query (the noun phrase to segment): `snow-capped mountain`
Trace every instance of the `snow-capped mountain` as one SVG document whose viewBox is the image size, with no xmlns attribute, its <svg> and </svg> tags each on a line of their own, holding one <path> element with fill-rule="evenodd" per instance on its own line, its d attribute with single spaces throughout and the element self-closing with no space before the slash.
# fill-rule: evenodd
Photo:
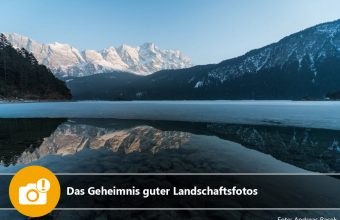
<svg viewBox="0 0 340 220">
<path fill-rule="evenodd" d="M 284 38 L 278 42 L 259 49 L 253 50 L 240 57 L 224 61 L 216 68 L 210 71 L 207 80 L 200 82 L 199 87 L 209 83 L 208 80 L 218 80 L 222 82 L 229 79 L 238 77 L 248 73 L 256 73 L 262 70 L 278 67 L 282 68 L 285 65 L 297 62 L 299 70 L 303 66 L 308 67 L 310 71 L 314 74 L 313 81 L 318 73 L 316 66 L 316 62 L 321 62 L 330 57 L 340 57 L 340 20 L 337 21 L 325 23 L 309 28 Z"/>
<path fill-rule="evenodd" d="M 98 99 L 143 99 L 147 100 L 152 99 L 160 100 L 165 99 L 175 100 L 184 99 L 321 99 L 327 97 L 331 94 L 340 94 L 340 19 L 336 21 L 320 24 L 288 36 L 277 42 L 261 48 L 253 50 L 241 56 L 226 60 L 218 64 L 191 67 L 186 69 L 162 71 L 133 81 L 133 83 L 128 85 L 129 89 L 122 85 L 120 89 L 101 88 L 106 94 L 101 94 L 99 90 L 93 88 L 93 78 L 87 79 L 86 85 L 93 90 L 91 94 L 81 92 L 84 82 L 75 81 L 69 84 L 72 91 L 76 90 L 79 95 L 73 96 L 77 99 L 90 99 L 94 97 Z"/>
<path fill-rule="evenodd" d="M 50 68 L 55 75 L 61 77 L 75 77 L 91 75 L 93 74 L 106 72 L 117 71 L 115 70 L 130 72 L 140 75 L 147 75 L 160 70 L 167 69 L 176 69 L 189 67 L 191 66 L 191 62 L 190 58 L 184 55 L 178 50 L 162 50 L 160 49 L 152 43 L 146 43 L 140 46 L 136 47 L 129 46 L 125 44 L 119 47 L 110 47 L 100 51 L 90 50 L 81 51 L 67 44 L 56 43 L 48 44 L 43 44 L 35 41 L 27 37 L 14 33 L 9 34 L 5 34 L 11 44 L 15 47 L 24 48 L 33 53 L 39 63 L 43 64 Z"/>
</svg>

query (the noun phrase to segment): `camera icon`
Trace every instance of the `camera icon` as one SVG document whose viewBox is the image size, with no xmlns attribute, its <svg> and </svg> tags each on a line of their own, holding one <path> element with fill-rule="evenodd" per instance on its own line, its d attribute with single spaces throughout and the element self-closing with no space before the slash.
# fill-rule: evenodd
<svg viewBox="0 0 340 220">
<path fill-rule="evenodd" d="M 47 204 L 47 192 L 49 191 L 50 187 L 50 182 L 46 179 L 41 178 L 36 182 L 38 183 L 29 183 L 25 186 L 19 188 L 19 204 L 24 205 L 43 205 Z"/>
</svg>

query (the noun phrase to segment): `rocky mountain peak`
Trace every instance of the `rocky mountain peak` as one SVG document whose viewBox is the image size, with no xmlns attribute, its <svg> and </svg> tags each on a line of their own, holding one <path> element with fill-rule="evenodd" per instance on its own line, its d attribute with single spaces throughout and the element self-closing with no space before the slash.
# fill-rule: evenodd
<svg viewBox="0 0 340 220">
<path fill-rule="evenodd" d="M 174 50 L 162 50 L 156 47 L 154 43 L 146 43 L 140 46 L 135 47 L 124 44 L 118 47 L 109 47 L 100 51 L 92 50 L 85 50 L 81 51 L 71 45 L 56 42 L 51 44 L 43 44 L 35 41 L 25 36 L 15 33 L 5 34 L 11 44 L 17 48 L 24 48 L 33 53 L 39 63 L 43 64 L 50 68 L 55 75 L 59 77 L 74 77 L 85 76 L 99 73 L 117 71 L 124 71 L 134 73 L 140 75 L 147 75 L 160 70 L 167 69 L 177 69 L 191 66 L 191 62 L 190 58 L 184 55 L 180 51 Z"/>
</svg>

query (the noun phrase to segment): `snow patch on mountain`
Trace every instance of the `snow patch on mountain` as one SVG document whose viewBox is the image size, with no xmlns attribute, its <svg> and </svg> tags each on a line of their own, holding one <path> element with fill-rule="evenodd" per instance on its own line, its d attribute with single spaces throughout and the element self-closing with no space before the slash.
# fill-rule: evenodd
<svg viewBox="0 0 340 220">
<path fill-rule="evenodd" d="M 89 50 L 80 51 L 70 45 L 61 43 L 43 44 L 37 42 L 27 37 L 14 33 L 9 34 L 5 34 L 11 44 L 15 47 L 20 48 L 24 48 L 33 53 L 38 62 L 50 68 L 54 74 L 60 77 L 77 77 L 112 71 L 126 71 L 141 75 L 147 75 L 160 70 L 167 69 L 175 69 L 186 68 L 192 66 L 190 58 L 184 55 L 179 50 L 164 50 L 160 49 L 152 43 L 146 43 L 138 47 L 134 47 L 124 44 L 119 47 L 111 47 L 101 50 L 101 51 Z"/>
<path fill-rule="evenodd" d="M 202 81 L 198 81 L 195 86 L 195 88 L 199 88 L 203 86 L 204 84 L 204 82 Z"/>
<path fill-rule="evenodd" d="M 316 64 L 324 59 L 328 57 L 340 57 L 340 20 L 337 21 L 321 24 L 304 30 L 284 38 L 278 42 L 249 52 L 242 56 L 221 62 L 217 67 L 208 72 L 208 78 L 204 81 L 213 83 L 217 82 L 222 83 L 228 80 L 240 77 L 246 74 L 250 73 L 254 74 L 264 69 L 269 69 L 275 67 L 283 68 L 284 65 L 297 62 L 299 71 L 303 66 L 309 68 L 314 78 L 317 76 L 318 72 Z M 202 80 L 197 78 L 194 85 L 196 89 L 198 84 Z M 209 85 L 205 83 L 204 85 Z"/>
</svg>

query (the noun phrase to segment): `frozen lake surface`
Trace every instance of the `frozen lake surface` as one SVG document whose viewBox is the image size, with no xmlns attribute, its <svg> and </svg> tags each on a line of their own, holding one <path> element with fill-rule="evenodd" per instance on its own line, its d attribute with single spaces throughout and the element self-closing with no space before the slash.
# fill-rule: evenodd
<svg viewBox="0 0 340 220">
<path fill-rule="evenodd" d="M 323 128 L 340 130 L 340 102 L 324 101 L 138 101 L 120 102 L 98 101 L 84 101 L 80 102 L 64 102 L 16 103 L 0 104 L 0 118 L 43 118 L 47 117 L 52 118 L 105 118 L 128 119 L 162 120 L 177 121 L 210 122 L 232 123 L 243 124 L 270 124 L 317 128 Z"/>
</svg>

